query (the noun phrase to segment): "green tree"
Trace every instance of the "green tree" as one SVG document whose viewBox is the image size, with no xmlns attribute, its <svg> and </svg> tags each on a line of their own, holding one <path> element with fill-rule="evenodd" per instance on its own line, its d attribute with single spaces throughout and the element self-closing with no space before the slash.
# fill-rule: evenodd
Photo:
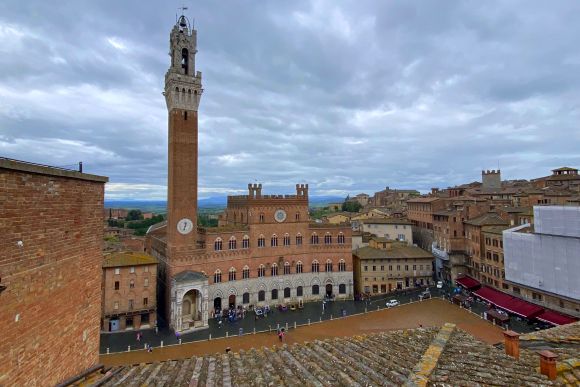
<svg viewBox="0 0 580 387">
<path fill-rule="evenodd" d="M 217 227 L 218 225 L 218 220 L 210 217 L 208 214 L 198 214 L 198 226 L 203 227 Z"/>
<path fill-rule="evenodd" d="M 118 227 L 123 228 L 124 226 L 124 220 L 108 219 L 108 225 L 111 227 Z"/>
<path fill-rule="evenodd" d="M 131 209 L 133 210 L 129 210 L 126 219 L 128 221 L 140 220 L 144 218 L 143 217 L 141 210 L 137 209 Z"/>
<path fill-rule="evenodd" d="M 351 212 L 359 212 L 359 210 L 363 207 L 359 202 L 355 201 L 345 201 L 342 205 L 342 211 Z"/>
</svg>

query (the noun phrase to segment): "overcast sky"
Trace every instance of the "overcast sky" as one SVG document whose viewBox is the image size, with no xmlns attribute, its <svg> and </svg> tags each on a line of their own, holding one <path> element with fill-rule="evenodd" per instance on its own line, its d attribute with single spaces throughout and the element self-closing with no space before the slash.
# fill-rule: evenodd
<svg viewBox="0 0 580 387">
<path fill-rule="evenodd" d="M 249 182 L 262 182 L 266 193 L 293 193 L 295 183 L 309 183 L 313 195 L 375 192 L 385 187 L 426 189 L 480 180 L 481 169 L 502 168 L 502 178 L 532 178 L 550 174 L 550 169 L 562 166 L 580 167 L 580 1 L 328 1 L 185 1 L 198 33 L 197 70 L 202 71 L 204 92 L 200 107 L 199 172 L 200 197 L 242 193 Z M 165 72 L 169 64 L 169 36 L 180 1 L 26 1 L 3 0 L 0 4 L 0 156 L 59 166 L 83 161 L 86 172 L 110 176 L 106 198 L 165 199 L 167 168 L 167 113 L 162 93 Z"/>
</svg>

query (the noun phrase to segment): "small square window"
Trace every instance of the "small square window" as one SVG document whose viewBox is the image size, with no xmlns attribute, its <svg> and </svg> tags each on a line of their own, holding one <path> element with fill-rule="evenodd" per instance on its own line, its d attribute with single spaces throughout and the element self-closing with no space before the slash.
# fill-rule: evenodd
<svg viewBox="0 0 580 387">
<path fill-rule="evenodd" d="M 119 281 L 115 281 L 114 285 L 114 289 L 117 290 L 119 290 L 120 286 L 120 285 Z"/>
<path fill-rule="evenodd" d="M 119 275 L 120 273 L 120 268 L 115 268 L 114 273 L 116 274 L 114 275 Z"/>
<path fill-rule="evenodd" d="M 120 302 L 116 301 L 114 303 L 114 309 L 117 310 L 119 309 L 119 303 Z"/>
<path fill-rule="evenodd" d="M 130 267 L 130 273 L 135 273 L 135 267 Z"/>
<path fill-rule="evenodd" d="M 144 287 L 148 287 L 149 285 L 149 278 L 145 278 L 144 281 Z"/>
</svg>

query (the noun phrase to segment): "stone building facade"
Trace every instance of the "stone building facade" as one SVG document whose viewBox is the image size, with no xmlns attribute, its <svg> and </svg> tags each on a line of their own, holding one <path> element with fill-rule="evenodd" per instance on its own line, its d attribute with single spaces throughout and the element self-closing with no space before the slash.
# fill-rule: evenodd
<svg viewBox="0 0 580 387">
<path fill-rule="evenodd" d="M 104 258 L 102 268 L 103 272 L 102 287 L 102 309 L 101 330 L 107 332 L 151 328 L 156 324 L 156 284 L 158 259 L 141 252 L 124 251 L 107 254 Z"/>
<path fill-rule="evenodd" d="M 99 341 L 99 324 L 101 308 L 101 261 L 102 257 L 104 184 L 108 179 L 104 177 L 0 158 L 0 277 L 3 290 L 0 294 L 0 324 L 2 331 L 0 338 L 0 385 L 54 385 L 79 374 L 98 363 Z"/>
<path fill-rule="evenodd" d="M 374 294 L 387 293 L 397 289 L 405 289 L 420 286 L 426 286 L 433 283 L 433 255 L 419 247 L 409 246 L 403 242 L 390 241 L 384 238 L 370 238 L 369 246 L 358 249 L 353 252 L 354 275 L 357 293 Z"/>
<path fill-rule="evenodd" d="M 294 195 L 262 195 L 262 185 L 254 184 L 248 185 L 248 195 L 230 196 L 225 212 L 216 228 L 197 228 L 197 203 L 198 109 L 202 91 L 201 73 L 195 71 L 196 31 L 191 29 L 187 19 L 182 15 L 170 33 L 171 66 L 165 77 L 165 94 L 169 118 L 168 209 L 167 221 L 150 227 L 146 239 L 146 252 L 159 259 L 159 310 L 172 328 L 178 331 L 207 327 L 208 318 L 216 311 L 223 309 L 319 299 L 325 296 L 352 297 L 352 273 L 351 230 L 348 225 L 316 224 L 310 222 L 308 210 L 308 185 L 299 184 Z M 188 311 L 195 310 L 187 315 L 185 305 L 191 305 Z"/>
</svg>

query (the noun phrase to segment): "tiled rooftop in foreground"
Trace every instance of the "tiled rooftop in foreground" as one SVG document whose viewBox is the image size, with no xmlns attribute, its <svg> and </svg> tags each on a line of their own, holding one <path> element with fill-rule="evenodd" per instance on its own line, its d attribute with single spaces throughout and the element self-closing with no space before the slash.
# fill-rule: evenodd
<svg viewBox="0 0 580 387">
<path fill-rule="evenodd" d="M 255 349 L 228 354 L 224 353 L 171 361 L 114 368 L 100 381 L 99 385 L 229 386 L 351 386 L 362 385 L 455 386 L 494 385 L 533 386 L 552 385 L 551 381 L 536 369 L 539 365 L 539 361 L 519 361 L 505 354 L 503 350 L 484 343 L 451 324 L 446 324 L 441 328 L 423 328 L 317 341 L 289 346 Z"/>
</svg>

